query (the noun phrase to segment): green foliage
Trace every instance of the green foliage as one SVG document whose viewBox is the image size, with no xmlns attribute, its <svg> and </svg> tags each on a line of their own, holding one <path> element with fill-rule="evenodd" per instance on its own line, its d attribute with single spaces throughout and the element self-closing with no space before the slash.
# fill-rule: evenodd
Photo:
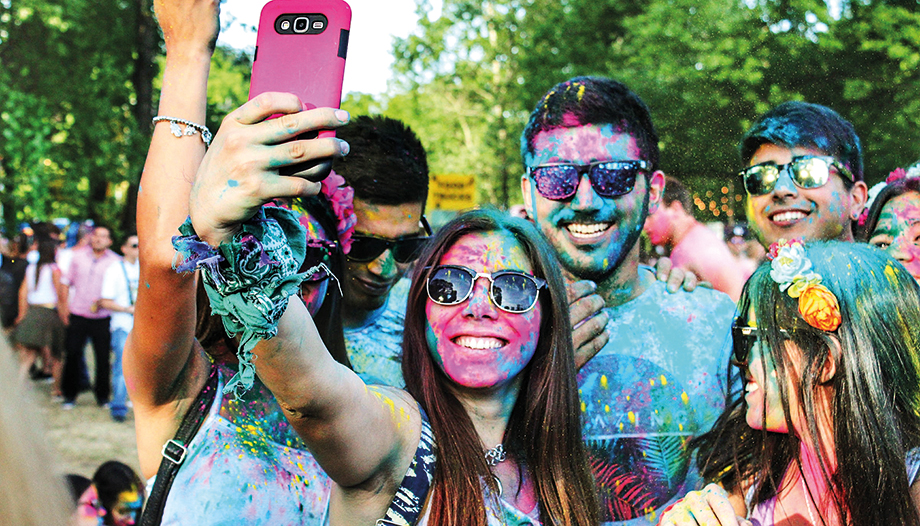
<svg viewBox="0 0 920 526">
<path fill-rule="evenodd" d="M 131 108 L 137 103 L 132 77 L 138 14 L 138 4 L 114 0 L 8 0 L 9 9 L 0 17 L 0 67 L 5 73 L 0 80 L 3 97 L 3 140 L 0 144 L 2 160 L 2 202 L 6 227 L 11 228 L 16 222 L 66 216 L 76 219 L 88 218 L 114 224 L 126 199 L 126 183 L 137 178 L 145 144 L 145 133 L 140 133 Z"/>
<path fill-rule="evenodd" d="M 428 148 L 432 173 L 476 174 L 479 200 L 503 206 L 521 201 L 519 138 L 531 109 L 550 86 L 576 75 L 606 75 L 626 82 L 650 105 L 660 134 L 663 170 L 684 180 L 697 196 L 701 220 L 739 214 L 736 142 L 758 114 L 785 100 L 800 99 L 829 105 L 853 122 L 863 141 L 868 182 L 880 181 L 890 170 L 920 157 L 920 0 L 843 0 L 834 13 L 820 0 L 651 0 L 645 3 L 616 0 L 444 0 L 440 17 L 430 20 L 431 1 L 417 0 L 421 21 L 416 33 L 394 44 L 396 78 L 388 95 L 347 94 L 342 106 L 355 114 L 382 113 L 408 122 Z M 161 51 L 158 40 L 139 38 L 150 15 L 150 0 L 0 0 L 0 203 L 7 229 L 21 221 L 56 217 L 89 218 L 116 225 L 130 222 L 131 194 L 139 177 L 150 130 L 149 77 L 138 74 Z M 214 54 L 209 85 L 208 126 L 215 132 L 224 116 L 247 100 L 251 60 L 248 52 L 220 48 Z"/>
<path fill-rule="evenodd" d="M 741 212 L 736 175 L 739 165 L 736 146 L 742 133 L 760 113 L 786 100 L 806 100 L 830 106 L 853 122 L 864 143 L 867 181 L 881 180 L 889 170 L 920 158 L 920 76 L 920 1 L 904 0 L 842 2 L 836 14 L 821 0 L 654 0 L 642 3 L 611 0 L 445 0 L 440 18 L 429 21 L 430 3 L 419 0 L 420 30 L 395 44 L 398 91 L 379 103 L 389 115 L 406 120 L 421 135 L 430 151 L 433 172 L 475 173 L 479 176 L 481 201 L 504 205 L 521 201 L 516 185 L 521 172 L 517 141 L 530 110 L 547 88 L 572 76 L 598 74 L 620 79 L 642 96 L 652 110 L 661 139 L 663 169 L 684 180 L 697 195 L 701 219 L 723 219 Z"/>
</svg>

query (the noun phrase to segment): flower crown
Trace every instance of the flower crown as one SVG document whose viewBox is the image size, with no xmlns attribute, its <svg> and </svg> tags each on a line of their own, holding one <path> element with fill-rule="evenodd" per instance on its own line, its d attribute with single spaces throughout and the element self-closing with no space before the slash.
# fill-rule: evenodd
<svg viewBox="0 0 920 526">
<path fill-rule="evenodd" d="M 770 276 L 779 286 L 780 291 L 786 292 L 790 297 L 798 299 L 798 310 L 803 319 L 811 326 L 820 330 L 830 332 L 837 329 L 842 321 L 839 304 L 835 294 L 822 284 L 822 277 L 812 270 L 812 261 L 806 256 L 804 243 L 801 239 L 787 240 L 781 239 L 771 245 L 768 257 L 772 262 Z"/>
<path fill-rule="evenodd" d="M 344 178 L 332 171 L 322 182 L 321 194 L 326 197 L 338 221 L 336 226 L 338 239 L 346 255 L 350 252 L 352 241 L 352 236 L 355 230 L 357 219 L 353 205 L 354 189 L 347 184 Z"/>
</svg>

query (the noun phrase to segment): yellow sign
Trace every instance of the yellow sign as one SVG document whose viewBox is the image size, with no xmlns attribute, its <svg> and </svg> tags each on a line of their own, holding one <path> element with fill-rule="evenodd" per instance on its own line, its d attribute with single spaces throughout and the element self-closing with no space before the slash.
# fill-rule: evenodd
<svg viewBox="0 0 920 526">
<path fill-rule="evenodd" d="M 431 175 L 429 189 L 428 208 L 433 209 L 457 211 L 469 209 L 475 207 L 475 179 L 474 175 L 453 174 Z"/>
</svg>

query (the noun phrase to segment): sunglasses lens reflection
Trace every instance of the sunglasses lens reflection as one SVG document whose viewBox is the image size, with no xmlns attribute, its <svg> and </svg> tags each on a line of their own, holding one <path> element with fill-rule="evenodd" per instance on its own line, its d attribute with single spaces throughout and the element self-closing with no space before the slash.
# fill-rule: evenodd
<svg viewBox="0 0 920 526">
<path fill-rule="evenodd" d="M 489 292 L 491 300 L 498 308 L 513 313 L 523 313 L 533 308 L 536 302 L 539 288 L 535 279 L 522 273 L 513 271 L 505 271 L 492 276 Z M 457 267 L 446 266 L 436 268 L 428 280 L 428 293 L 431 300 L 442 305 L 456 305 L 468 299 L 474 283 L 475 275 L 468 269 Z"/>
<path fill-rule="evenodd" d="M 595 190 L 600 195 L 606 197 L 614 197 L 624 195 L 630 193 L 634 188 L 638 171 L 637 167 L 620 163 L 605 163 L 594 166 L 591 172 L 591 180 Z"/>
<path fill-rule="evenodd" d="M 535 303 L 538 289 L 535 282 L 524 274 L 508 273 L 494 277 L 491 289 L 491 296 L 496 305 L 505 310 L 516 313 L 524 312 L 532 308 Z"/>
<path fill-rule="evenodd" d="M 589 165 L 553 165 L 536 167 L 531 170 L 531 175 L 536 185 L 537 191 L 545 198 L 552 200 L 563 200 L 572 197 L 575 193 L 580 180 L 580 175 L 583 170 L 588 169 L 590 181 L 595 192 L 602 197 L 617 197 L 630 193 L 635 185 L 636 177 L 642 166 L 639 161 L 612 161 Z"/>
<path fill-rule="evenodd" d="M 795 183 L 799 186 L 806 189 L 817 188 L 823 186 L 829 180 L 830 170 L 830 166 L 825 160 L 817 158 L 809 158 L 794 162 L 791 166 Z"/>
<path fill-rule="evenodd" d="M 443 305 L 454 305 L 464 301 L 471 290 L 473 281 L 473 276 L 467 271 L 463 269 L 451 267 L 442 267 L 435 270 L 429 279 L 428 284 L 428 289 L 429 297 L 436 303 Z"/>
<path fill-rule="evenodd" d="M 579 175 L 577 169 L 572 166 L 561 165 L 563 166 L 548 166 L 535 168 L 531 173 L 536 184 L 537 191 L 544 197 L 548 199 L 555 200 L 565 199 L 574 195 L 578 182 Z"/>
<path fill-rule="evenodd" d="M 764 195 L 773 191 L 782 172 L 787 170 L 793 182 L 797 187 L 805 189 L 812 189 L 821 187 L 829 181 L 832 162 L 820 157 L 806 157 L 796 159 L 786 165 L 777 165 L 772 162 L 748 167 L 742 173 L 746 191 L 753 196 Z"/>
</svg>

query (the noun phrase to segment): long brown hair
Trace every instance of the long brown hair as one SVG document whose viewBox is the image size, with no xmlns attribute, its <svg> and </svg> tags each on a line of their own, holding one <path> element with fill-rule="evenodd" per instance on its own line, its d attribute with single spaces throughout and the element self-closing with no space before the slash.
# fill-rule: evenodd
<svg viewBox="0 0 920 526">
<path fill-rule="evenodd" d="M 551 249 L 534 227 L 526 221 L 486 210 L 478 210 L 461 215 L 442 228 L 421 255 L 409 294 L 403 341 L 403 373 L 408 390 L 428 414 L 437 443 L 438 459 L 432 491 L 430 523 L 469 526 L 485 526 L 487 522 L 482 483 L 488 484 L 494 496 L 499 491 L 483 455 L 483 446 L 470 418 L 450 388 L 450 381 L 435 363 L 426 340 L 427 268 L 437 265 L 446 251 L 461 237 L 474 232 L 507 232 L 515 238 L 532 262 L 534 274 L 546 280 L 548 292 L 540 295 L 542 314 L 539 341 L 533 358 L 521 373 L 523 381 L 502 441 L 507 449 L 531 475 L 539 503 L 541 521 L 548 525 L 593 525 L 599 523 L 594 481 L 583 445 L 571 330 L 563 281 Z"/>
<path fill-rule="evenodd" d="M 831 492 L 829 500 L 839 515 L 841 524 L 864 526 L 883 524 L 920 525 L 905 467 L 910 452 L 920 446 L 920 336 L 920 289 L 907 271 L 883 251 L 861 243 L 837 242 L 808 242 L 806 252 L 822 282 L 838 299 L 843 323 L 833 332 L 824 332 L 804 322 L 797 302 L 772 279 L 770 263 L 762 264 L 746 284 L 739 303 L 743 314 L 753 307 L 765 351 L 775 367 L 778 390 L 788 429 L 793 430 L 790 392 L 796 389 L 810 435 L 818 438 L 818 412 L 815 397 L 832 338 L 838 341 L 840 350 L 831 352 L 837 373 L 827 382 L 835 389 L 831 409 L 836 472 L 820 446 L 815 448 L 824 481 Z M 753 501 L 755 505 L 776 496 L 782 489 L 783 477 L 790 468 L 802 472 L 799 438 L 792 434 L 753 429 L 746 422 L 747 405 L 739 382 L 726 397 L 726 410 L 710 431 L 690 443 L 698 453 L 698 464 L 705 479 L 719 482 L 730 491 L 754 479 Z M 792 359 L 783 350 L 790 340 L 801 350 L 801 378 L 787 381 L 787 371 L 794 371 Z"/>
</svg>

